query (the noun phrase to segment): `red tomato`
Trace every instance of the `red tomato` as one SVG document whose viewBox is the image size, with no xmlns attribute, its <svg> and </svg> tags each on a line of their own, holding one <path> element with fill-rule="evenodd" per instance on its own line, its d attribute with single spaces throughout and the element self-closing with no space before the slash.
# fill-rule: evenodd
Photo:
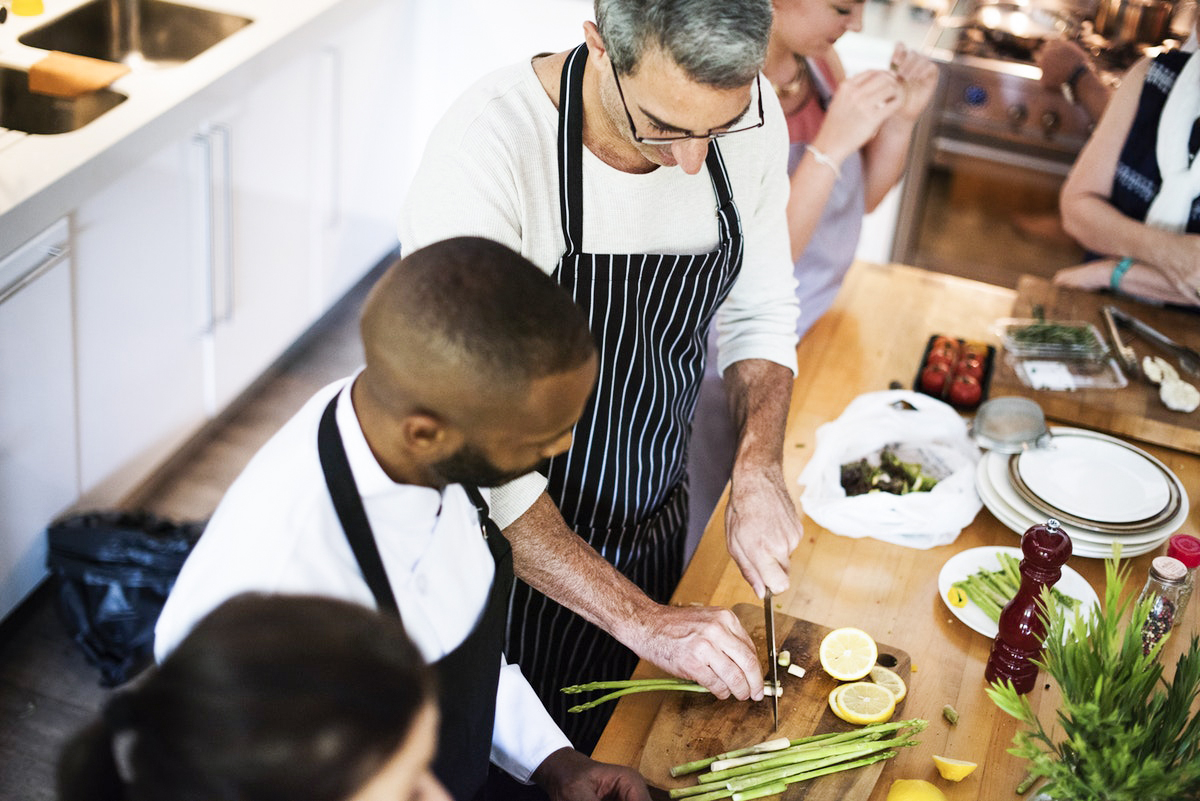
<svg viewBox="0 0 1200 801">
<path fill-rule="evenodd" d="M 969 375 L 959 374 L 954 377 L 949 388 L 948 399 L 951 404 L 958 407 L 972 407 L 978 404 L 982 398 L 982 387 L 979 380 Z"/>
<path fill-rule="evenodd" d="M 940 398 L 951 378 L 951 373 L 948 365 L 939 363 L 928 364 L 922 371 L 920 377 L 920 389 L 927 394 Z"/>
<path fill-rule="evenodd" d="M 925 366 L 936 365 L 944 365 L 948 370 L 952 370 L 958 359 L 957 352 L 948 350 L 938 349 L 931 349 L 926 357 Z"/>
<path fill-rule="evenodd" d="M 954 369 L 954 375 L 968 375 L 974 378 L 978 381 L 982 381 L 984 372 L 984 366 L 982 361 L 978 359 L 969 357 L 964 357 L 957 362 Z"/>
</svg>

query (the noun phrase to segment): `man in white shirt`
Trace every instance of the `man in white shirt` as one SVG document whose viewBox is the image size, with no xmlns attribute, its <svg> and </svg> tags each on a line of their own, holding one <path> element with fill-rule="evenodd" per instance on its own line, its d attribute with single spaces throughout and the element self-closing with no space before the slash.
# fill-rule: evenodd
<svg viewBox="0 0 1200 801">
<path fill-rule="evenodd" d="M 406 249 L 452 235 L 486 235 L 519 251 L 565 286 L 587 313 L 601 353 L 597 393 L 584 411 L 571 450 L 552 460 L 547 470 L 495 490 L 492 503 L 513 547 L 517 574 L 506 648 L 579 748 L 589 751 L 599 734 L 606 711 L 569 716 L 558 687 L 594 679 L 625 678 L 638 655 L 703 684 L 720 697 L 762 698 L 762 671 L 745 630 L 729 610 L 667 606 L 682 571 L 687 509 L 686 455 L 690 425 L 704 363 L 705 330 L 716 316 L 720 361 L 739 438 L 726 535 L 730 553 L 757 594 L 787 589 L 790 554 L 800 541 L 800 522 L 782 475 L 782 441 L 795 367 L 796 300 L 787 229 L 787 134 L 779 102 L 759 77 L 771 25 L 771 0 L 596 0 L 596 21 L 583 24 L 584 44 L 571 51 L 532 59 L 483 78 L 455 103 L 433 132 L 400 222 L 400 240 Z"/>
<path fill-rule="evenodd" d="M 470 801 L 482 791 L 490 760 L 520 781 L 536 780 L 553 798 L 577 800 L 606 797 L 643 801 L 646 787 L 632 770 L 594 762 L 571 748 L 516 666 L 503 659 L 504 612 L 511 584 L 511 551 L 489 517 L 482 487 L 504 482 L 565 449 L 596 378 L 595 348 L 580 311 L 552 281 L 516 253 L 486 239 L 460 238 L 431 245 L 410 255 L 384 275 L 368 297 L 361 322 L 367 366 L 359 373 L 322 389 L 255 456 L 226 493 L 180 575 L 157 624 L 155 650 L 161 660 L 207 612 L 243 591 L 328 595 L 394 613 L 439 675 L 441 726 L 435 772 L 458 801 Z"/>
</svg>

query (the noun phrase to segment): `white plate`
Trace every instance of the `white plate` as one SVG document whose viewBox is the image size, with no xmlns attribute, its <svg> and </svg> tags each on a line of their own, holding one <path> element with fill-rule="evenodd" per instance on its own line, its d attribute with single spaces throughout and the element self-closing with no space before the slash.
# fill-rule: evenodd
<svg viewBox="0 0 1200 801">
<path fill-rule="evenodd" d="M 1019 547 L 985 546 L 965 550 L 951 557 L 941 568 L 938 578 L 938 591 L 943 602 L 956 617 L 973 630 L 992 639 L 998 634 L 998 626 L 971 601 L 961 608 L 950 605 L 947 594 L 952 584 L 965 578 L 981 569 L 996 570 L 1000 568 L 999 553 L 1007 553 L 1018 559 L 1024 558 Z M 1069 566 L 1063 565 L 1061 579 L 1054 586 L 1066 595 L 1079 599 L 1083 605 L 1081 609 L 1085 611 L 1099 604 L 1099 599 L 1094 590 L 1080 574 Z"/>
<path fill-rule="evenodd" d="M 991 488 L 1018 516 L 1038 522 L 1043 522 L 1051 516 L 1037 509 L 1024 500 L 1012 485 L 1008 470 L 1008 455 L 989 452 L 983 457 L 987 462 L 987 475 Z M 1103 546 L 1106 554 L 1112 541 L 1120 541 L 1124 548 L 1162 542 L 1170 533 L 1163 534 L 1166 527 L 1175 520 L 1176 515 L 1165 522 L 1163 526 L 1140 534 L 1109 534 L 1088 530 L 1060 520 L 1076 544 L 1080 542 Z M 1175 526 L 1182 525 L 1183 519 Z"/>
<path fill-rule="evenodd" d="M 1016 469 L 1029 490 L 1052 507 L 1084 520 L 1106 523 L 1132 523 L 1153 517 L 1164 511 L 1170 499 L 1170 479 L 1160 467 L 1139 451 L 1118 440 L 1063 432 L 1054 436 L 1049 446 L 1023 452 L 1017 460 Z"/>
<path fill-rule="evenodd" d="M 1129 536 L 1109 537 L 1099 541 L 1086 540 L 1087 535 L 1102 537 L 1106 536 L 1081 531 L 1071 526 L 1064 525 L 1064 529 L 1072 537 L 1073 547 L 1072 555 L 1088 558 L 1109 558 L 1112 552 L 1111 543 L 1118 539 L 1122 544 L 1122 559 L 1141 555 L 1156 549 L 1186 520 L 1188 509 L 1185 496 L 1183 507 L 1164 527 L 1147 535 L 1137 535 L 1131 543 Z M 1020 536 L 1032 525 L 1045 522 L 1046 516 L 1039 513 L 1018 497 L 1007 482 L 1007 470 L 1001 472 L 1005 486 L 1011 495 L 1029 514 L 1025 514 L 1011 506 L 993 484 L 988 474 L 996 469 L 990 462 L 991 453 L 985 453 L 978 464 L 976 475 L 976 489 L 985 507 L 1005 526 Z"/>
</svg>

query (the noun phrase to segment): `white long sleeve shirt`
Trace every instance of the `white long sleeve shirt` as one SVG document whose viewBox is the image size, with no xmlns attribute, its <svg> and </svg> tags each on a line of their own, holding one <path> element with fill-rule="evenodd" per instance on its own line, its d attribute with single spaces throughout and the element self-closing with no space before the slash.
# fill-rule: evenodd
<svg viewBox="0 0 1200 801">
<path fill-rule="evenodd" d="M 566 248 L 560 222 L 557 150 L 558 113 L 528 60 L 487 75 L 457 100 L 433 131 L 398 224 L 400 241 L 406 252 L 449 237 L 469 235 L 487 237 L 515 249 L 550 274 Z M 719 139 L 743 228 L 744 260 L 738 279 L 717 315 L 719 370 L 746 358 L 768 359 L 795 371 L 796 321 L 798 313 L 786 216 L 789 189 L 787 128 L 777 99 L 768 88 L 763 97 L 765 127 Z M 719 241 L 713 189 L 707 168 L 692 176 L 677 167 L 661 167 L 644 174 L 625 173 L 610 166 L 585 148 L 583 155 L 584 251 L 595 253 L 653 253 L 692 254 L 713 251 Z M 502 528 L 524 512 L 546 485 L 532 474 L 493 492 L 493 517 Z"/>
<path fill-rule="evenodd" d="M 185 564 L 156 626 L 155 653 L 160 662 L 204 615 L 232 596 L 248 591 L 290 594 L 315 594 L 343 599 L 374 608 L 376 604 L 351 551 L 325 485 L 316 446 L 319 419 L 331 397 L 340 392 L 336 414 L 339 432 L 406 629 L 426 660 L 433 663 L 455 649 L 475 627 L 486 604 L 494 573 L 493 557 L 481 535 L 476 509 L 458 484 L 441 490 L 394 483 L 384 472 L 369 449 L 353 409 L 349 377 L 323 388 L 258 452 L 225 495 Z M 551 752 L 570 745 L 515 664 L 507 665 L 502 658 L 490 759 L 523 782 Z"/>
</svg>

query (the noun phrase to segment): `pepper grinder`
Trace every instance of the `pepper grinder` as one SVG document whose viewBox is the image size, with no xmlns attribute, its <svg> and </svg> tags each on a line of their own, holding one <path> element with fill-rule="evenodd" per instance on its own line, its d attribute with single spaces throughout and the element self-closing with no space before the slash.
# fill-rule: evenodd
<svg viewBox="0 0 1200 801">
<path fill-rule="evenodd" d="M 1072 542 L 1056 519 L 1050 518 L 1043 524 L 1032 525 L 1022 536 L 1021 547 L 1024 556 L 1019 567 L 1022 579 L 1018 592 L 1000 613 L 998 629 L 985 671 L 985 679 L 990 683 L 1009 679 L 1018 693 L 1025 694 L 1034 688 L 1038 668 L 1030 661 L 1041 654 L 1045 632 L 1040 599 L 1042 588 L 1051 586 L 1061 578 L 1061 569 L 1072 553 Z"/>
</svg>

